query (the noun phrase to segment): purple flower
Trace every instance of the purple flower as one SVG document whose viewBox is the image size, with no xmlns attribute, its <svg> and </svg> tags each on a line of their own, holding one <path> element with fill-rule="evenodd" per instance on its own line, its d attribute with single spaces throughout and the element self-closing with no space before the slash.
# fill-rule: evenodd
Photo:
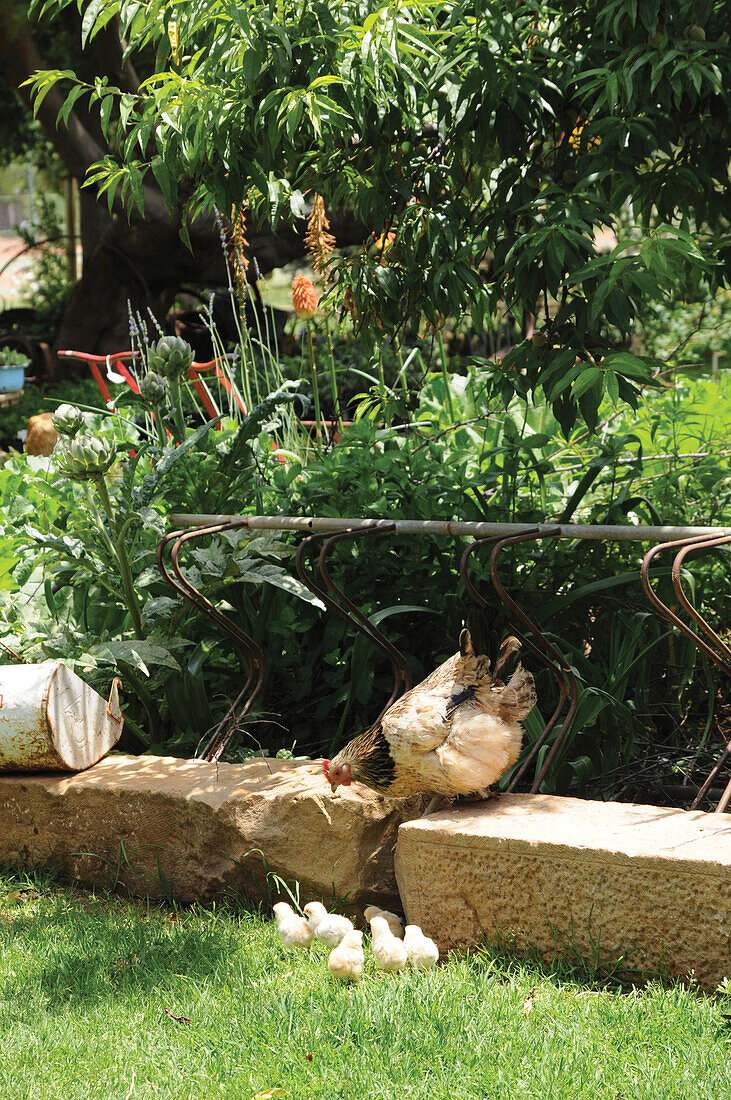
<svg viewBox="0 0 731 1100">
<path fill-rule="evenodd" d="M 222 248 L 226 252 L 228 244 L 226 229 L 221 213 L 217 206 L 214 205 L 213 209 L 215 222 L 219 232 L 219 236 Z"/>
<path fill-rule="evenodd" d="M 130 300 L 128 298 L 127 302 L 129 331 L 131 346 L 134 347 L 135 340 L 139 335 L 139 333 L 132 309 Z"/>
</svg>

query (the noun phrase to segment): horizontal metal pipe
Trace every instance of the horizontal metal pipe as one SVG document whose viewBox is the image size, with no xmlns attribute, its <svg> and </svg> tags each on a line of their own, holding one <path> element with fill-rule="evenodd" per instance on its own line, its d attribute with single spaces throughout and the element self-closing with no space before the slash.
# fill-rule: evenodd
<svg viewBox="0 0 731 1100">
<path fill-rule="evenodd" d="M 508 536 L 533 531 L 570 539 L 667 542 L 700 535 L 718 536 L 731 535 L 731 527 L 701 527 L 616 525 L 504 523 L 393 519 L 356 519 L 324 517 L 303 517 L 275 515 L 254 516 L 199 514 L 174 514 L 169 518 L 174 527 L 187 528 L 229 523 L 256 529 L 288 530 L 305 532 L 359 530 L 387 525 L 393 525 L 393 534 L 466 536 L 479 538 L 494 535 Z"/>
</svg>

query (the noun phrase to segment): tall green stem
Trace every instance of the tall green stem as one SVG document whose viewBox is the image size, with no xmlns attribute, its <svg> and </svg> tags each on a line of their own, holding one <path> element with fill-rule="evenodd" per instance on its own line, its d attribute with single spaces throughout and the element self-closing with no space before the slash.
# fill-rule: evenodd
<svg viewBox="0 0 731 1100">
<path fill-rule="evenodd" d="M 401 343 L 397 336 L 395 336 L 393 342 L 394 349 L 398 368 L 398 374 L 403 390 L 404 398 L 408 399 L 408 386 L 404 366 Z"/>
<path fill-rule="evenodd" d="M 164 426 L 162 422 L 162 409 L 159 404 L 154 407 L 153 418 L 157 435 L 159 446 L 163 449 L 167 446 L 168 442 Z"/>
<path fill-rule="evenodd" d="M 149 735 L 145 734 L 139 727 L 133 724 L 132 729 L 135 734 L 147 748 L 159 738 L 159 712 L 153 696 L 138 676 L 136 670 L 126 662 L 118 661 L 119 668 L 125 681 L 132 689 L 138 697 L 146 712 L 149 726 Z"/>
<path fill-rule="evenodd" d="M 307 327 L 308 347 L 309 351 L 315 410 L 316 430 L 316 442 L 320 446 L 322 438 L 321 411 L 319 388 L 313 340 L 312 331 L 312 324 L 308 320 Z"/>
<path fill-rule="evenodd" d="M 387 389 L 385 379 L 382 348 L 379 346 L 378 355 L 378 368 L 381 398 L 385 403 Z"/>
<path fill-rule="evenodd" d="M 178 442 L 184 442 L 186 433 L 185 422 L 183 411 L 183 400 L 182 381 L 179 377 L 170 380 L 170 385 L 171 393 L 174 404 L 174 414 L 176 430 L 178 437 Z"/>
<path fill-rule="evenodd" d="M 125 600 L 131 616 L 137 639 L 144 639 L 145 635 L 142 627 L 140 611 L 133 583 L 132 573 L 123 540 L 119 535 L 112 507 L 104 477 L 101 475 L 93 479 L 95 484 L 105 513 L 109 522 L 112 533 L 113 547 L 120 571 Z"/>
<path fill-rule="evenodd" d="M 447 367 L 447 361 L 446 350 L 442 331 L 440 328 L 438 335 L 443 380 L 444 380 L 446 395 L 446 401 L 451 425 L 455 424 L 455 417 L 451 393 L 449 373 Z"/>
<path fill-rule="evenodd" d="M 332 340 L 329 327 L 328 325 L 327 334 L 329 358 L 330 377 L 333 395 L 333 414 L 337 424 L 338 430 L 342 436 L 343 424 L 340 401 L 338 390 L 337 376 L 332 346 Z"/>
</svg>

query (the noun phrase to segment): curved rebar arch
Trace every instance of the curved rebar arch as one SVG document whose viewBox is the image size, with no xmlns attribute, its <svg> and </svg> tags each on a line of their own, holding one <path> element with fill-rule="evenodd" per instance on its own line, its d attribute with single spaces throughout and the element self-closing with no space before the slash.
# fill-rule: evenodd
<svg viewBox="0 0 731 1100">
<path fill-rule="evenodd" d="M 410 671 L 405 657 L 344 593 L 331 578 L 327 565 L 327 557 L 334 545 L 342 541 L 362 538 L 375 534 L 391 534 L 396 527 L 393 523 L 381 524 L 358 530 L 350 530 L 338 533 L 322 532 L 307 536 L 299 545 L 295 557 L 295 564 L 299 578 L 309 590 L 324 602 L 326 606 L 385 653 L 391 663 L 394 676 L 394 686 L 391 696 L 375 721 L 379 722 L 388 709 L 403 692 L 409 690 L 411 683 Z M 305 572 L 304 561 L 306 551 L 318 540 L 324 540 L 318 558 L 319 571 L 326 587 L 321 587 Z"/>
<path fill-rule="evenodd" d="M 671 550 L 680 551 L 677 573 L 679 583 L 680 571 L 685 554 L 697 549 L 710 548 L 715 545 L 729 540 L 728 536 L 723 537 L 702 535 L 687 539 L 661 543 L 653 547 L 645 554 L 640 571 L 642 585 L 648 599 L 657 611 L 696 645 L 716 666 L 731 676 L 731 663 L 727 663 L 715 650 L 658 597 L 651 585 L 649 570 L 652 562 L 659 553 Z M 710 631 L 712 636 L 717 636 L 693 608 L 689 613 L 706 631 Z M 675 590 L 683 606 L 690 606 L 681 587 L 680 592 L 674 578 Z M 728 648 L 721 642 L 723 649 Z"/>
<path fill-rule="evenodd" d="M 712 550 L 731 543 L 731 536 L 723 536 L 699 543 L 687 545 L 680 550 L 674 560 L 672 568 L 672 582 L 679 601 L 687 613 L 713 642 L 716 647 L 726 659 L 724 670 L 731 674 L 731 647 L 727 644 L 723 640 L 692 604 L 686 595 L 682 585 L 681 572 L 686 556 L 699 550 Z"/>
<path fill-rule="evenodd" d="M 565 680 L 561 672 L 544 652 L 511 623 L 510 630 L 518 639 L 523 647 L 537 659 L 556 677 L 559 687 L 559 701 L 553 713 L 546 724 L 541 734 L 507 787 L 508 792 L 513 791 L 533 761 L 553 729 L 565 704 L 566 695 Z M 460 562 L 460 574 L 467 591 L 475 603 L 482 608 L 488 607 L 488 601 L 476 588 L 469 574 L 468 567 L 469 559 L 473 552 L 488 545 L 494 545 L 502 536 L 492 536 L 485 539 L 475 541 L 463 552 Z"/>
<path fill-rule="evenodd" d="M 334 595 L 345 607 L 349 613 L 377 646 L 388 655 L 393 669 L 395 683 L 391 697 L 379 716 L 378 721 L 398 697 L 411 688 L 411 673 L 406 658 L 353 602 L 345 594 L 331 579 L 326 563 L 326 558 L 335 544 L 347 540 L 354 540 L 372 534 L 389 534 L 395 530 L 395 525 L 368 530 L 354 531 L 334 534 L 324 543 L 319 556 L 319 570 L 327 586 Z"/>
<path fill-rule="evenodd" d="M 702 535 L 659 544 L 653 547 L 646 553 L 641 566 L 641 579 L 644 591 L 654 607 L 719 668 L 731 678 L 731 649 L 727 645 L 693 606 L 682 588 L 681 572 L 686 556 L 696 551 L 716 548 L 731 543 L 731 536 Z M 652 588 L 650 578 L 650 566 L 656 555 L 667 550 L 677 550 L 673 563 L 671 576 L 674 590 L 680 604 L 688 614 L 714 643 L 718 649 L 713 649 L 706 641 L 682 620 L 660 599 Z M 730 740 L 699 790 L 689 808 L 696 809 L 703 800 L 723 766 L 731 756 L 731 744 Z M 724 812 L 731 801 L 731 781 L 730 779 L 715 809 L 716 814 Z"/>
<path fill-rule="evenodd" d="M 529 650 L 557 677 L 559 685 L 559 702 L 554 712 L 520 768 L 513 777 L 507 789 L 513 791 L 534 760 L 554 729 L 564 707 L 568 705 L 562 724 L 531 787 L 531 793 L 538 792 L 549 769 L 569 731 L 578 707 L 578 690 L 573 672 L 564 657 L 548 639 L 538 626 L 508 594 L 501 582 L 497 570 L 497 559 L 503 549 L 520 543 L 558 537 L 561 533 L 560 527 L 545 529 L 535 529 L 497 540 L 490 555 L 490 575 L 493 586 L 502 601 L 536 639 L 538 646 L 526 638 Z"/>
<path fill-rule="evenodd" d="M 169 532 L 157 546 L 157 564 L 161 574 L 168 584 L 242 648 L 247 656 L 248 675 L 244 685 L 203 747 L 199 741 L 195 756 L 210 761 L 218 760 L 228 744 L 238 724 L 250 710 L 263 685 L 264 673 L 264 659 L 262 651 L 255 641 L 227 616 L 218 610 L 208 598 L 201 593 L 183 573 L 179 561 L 179 555 L 183 546 L 191 540 L 221 533 L 226 530 L 239 528 L 247 525 L 239 521 Z M 170 553 L 172 567 L 177 579 L 172 577 L 164 562 L 164 553 L 169 543 L 173 544 Z"/>
</svg>

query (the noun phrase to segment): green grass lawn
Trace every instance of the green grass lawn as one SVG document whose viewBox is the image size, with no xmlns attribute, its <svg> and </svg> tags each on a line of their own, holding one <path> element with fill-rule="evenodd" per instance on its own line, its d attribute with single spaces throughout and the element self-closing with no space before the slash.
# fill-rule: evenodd
<svg viewBox="0 0 731 1100">
<path fill-rule="evenodd" d="M 43 879 L 0 873 L 0 1096 L 4 1100 L 188 1098 L 192 1097 L 393 1098 L 534 1100 L 571 1098 L 721 1100 L 731 1096 L 730 999 L 704 997 L 683 989 L 652 984 L 643 991 L 616 992 L 587 975 L 512 961 L 489 950 L 453 958 L 433 972 L 383 975 L 368 957 L 360 986 L 335 986 L 327 970 L 323 945 L 310 954 L 284 954 L 272 919 L 233 909 L 173 909 L 80 892 Z"/>
</svg>

